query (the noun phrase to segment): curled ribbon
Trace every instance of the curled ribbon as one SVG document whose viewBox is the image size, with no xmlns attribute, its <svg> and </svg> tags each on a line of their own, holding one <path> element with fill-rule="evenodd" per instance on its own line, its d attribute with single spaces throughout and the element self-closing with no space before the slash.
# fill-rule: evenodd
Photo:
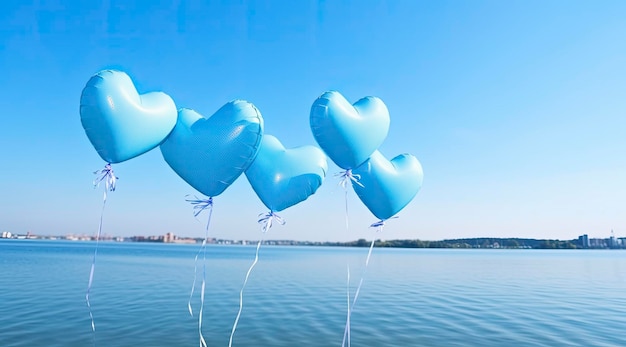
<svg viewBox="0 0 626 347">
<path fill-rule="evenodd" d="M 213 207 L 213 200 L 211 196 L 207 199 L 200 199 L 194 195 L 194 199 L 185 199 L 185 202 L 186 201 L 193 205 L 194 215 L 194 217 L 196 217 L 202 213 L 204 211 Z M 189 195 L 185 196 L 189 198 Z"/>
<path fill-rule="evenodd" d="M 336 173 L 334 176 L 340 178 L 339 185 L 346 190 L 348 183 L 355 184 L 360 185 L 358 186 L 364 187 L 359 181 L 361 178 L 361 176 L 357 174 L 353 174 L 350 168 L 348 170 Z"/>
<path fill-rule="evenodd" d="M 94 174 L 98 176 L 96 178 L 93 182 L 94 188 L 99 187 L 100 183 L 104 181 L 105 183 L 105 190 L 104 195 L 106 200 L 106 191 L 115 191 L 117 178 L 114 173 L 110 163 L 107 163 L 104 168 L 105 169 L 95 171 Z"/>
<path fill-rule="evenodd" d="M 200 297 L 201 301 L 200 310 L 198 316 L 198 327 L 200 342 L 200 347 L 207 347 L 206 343 L 202 333 L 202 322 L 206 283 L 206 246 L 208 239 L 208 232 L 212 214 L 213 202 L 212 196 L 207 199 L 201 199 L 195 196 L 194 199 L 187 198 L 186 201 L 193 205 L 194 215 L 197 218 L 203 211 L 207 210 L 209 214 L 205 231 L 205 237 L 203 240 L 202 245 L 195 257 L 194 262 L 194 278 L 188 302 L 188 310 L 191 316 L 193 316 L 193 310 L 192 312 L 191 302 L 194 292 L 197 279 L 197 264 L 200 253 L 203 253 L 203 274 Z"/>
<path fill-rule="evenodd" d="M 274 222 L 279 223 L 277 224 L 283 225 L 286 223 L 283 218 L 279 216 L 275 213 L 272 211 L 269 212 L 260 214 L 259 217 L 258 223 L 261 224 L 262 228 L 262 232 L 265 233 L 270 230 Z"/>
</svg>

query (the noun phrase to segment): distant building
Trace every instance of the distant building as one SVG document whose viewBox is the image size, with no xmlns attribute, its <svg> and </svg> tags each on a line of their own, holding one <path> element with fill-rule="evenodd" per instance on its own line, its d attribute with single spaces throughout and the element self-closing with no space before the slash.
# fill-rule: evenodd
<svg viewBox="0 0 626 347">
<path fill-rule="evenodd" d="M 173 243 L 176 238 L 174 234 L 170 232 L 167 232 L 163 237 L 163 242 L 166 243 Z"/>
<path fill-rule="evenodd" d="M 611 230 L 611 235 L 609 239 L 609 247 L 612 248 L 617 248 L 618 245 L 615 237 L 614 232 L 615 231 Z"/>
<path fill-rule="evenodd" d="M 584 234 L 584 235 L 579 236 L 579 242 L 582 248 L 589 248 L 590 246 L 588 234 Z"/>
<path fill-rule="evenodd" d="M 589 240 L 589 247 L 592 248 L 606 248 L 608 247 L 607 240 L 609 239 L 596 238 L 592 238 L 590 239 Z"/>
</svg>

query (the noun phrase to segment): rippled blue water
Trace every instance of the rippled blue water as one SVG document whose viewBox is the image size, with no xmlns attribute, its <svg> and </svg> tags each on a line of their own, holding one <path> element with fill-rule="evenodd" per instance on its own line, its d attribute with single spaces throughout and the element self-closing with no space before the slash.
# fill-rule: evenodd
<svg viewBox="0 0 626 347">
<path fill-rule="evenodd" d="M 626 251 L 528 250 L 463 250 L 377 249 L 373 253 L 360 298 L 352 317 L 352 346 L 626 346 Z M 341 346 L 346 313 L 346 277 L 348 263 L 351 267 L 352 291 L 358 282 L 367 252 L 362 248 L 285 247 L 262 246 L 258 264 L 251 276 L 244 298 L 244 308 L 233 346 Z M 92 299 L 97 332 L 97 346 L 198 346 L 197 318 L 188 316 L 187 303 L 198 245 L 119 243 L 100 243 Z M 91 346 L 93 337 L 84 297 L 95 243 L 22 240 L 0 240 L 0 346 Z M 203 333 L 209 346 L 227 346 L 231 328 L 238 309 L 239 291 L 246 271 L 254 256 L 254 246 L 210 246 L 207 251 L 207 283 Z M 195 295 L 193 305 L 198 309 L 199 297 Z"/>
</svg>

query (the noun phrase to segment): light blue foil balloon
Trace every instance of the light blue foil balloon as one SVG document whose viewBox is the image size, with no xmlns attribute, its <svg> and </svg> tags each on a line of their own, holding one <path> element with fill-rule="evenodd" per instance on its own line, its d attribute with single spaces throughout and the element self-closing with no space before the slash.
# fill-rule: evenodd
<svg viewBox="0 0 626 347">
<path fill-rule="evenodd" d="M 421 188 L 423 180 L 423 171 L 420 163 L 415 157 L 409 154 L 402 154 L 388 161 L 379 151 L 375 151 L 365 163 L 352 171 L 354 175 L 360 175 L 360 182 L 362 187 L 353 183 L 353 188 L 360 199 L 377 218 L 384 220 L 391 218 L 403 209 L 415 196 Z"/>
<path fill-rule="evenodd" d="M 305 200 L 316 192 L 322 183 L 328 168 L 326 157 L 322 150 L 314 146 L 305 146 L 289 149 L 285 149 L 278 139 L 270 135 L 264 135 L 257 157 L 245 173 L 247 178 L 255 192 L 267 208 L 274 212 L 283 210 Z"/>
<path fill-rule="evenodd" d="M 315 139 L 319 145 L 335 164 L 344 169 L 353 169 L 363 163 L 382 143 L 386 137 L 389 129 L 390 121 L 388 109 L 380 99 L 375 97 L 366 97 L 359 100 L 352 106 L 339 92 L 331 91 L 323 94 L 313 103 L 310 114 L 310 126 Z"/>
<path fill-rule="evenodd" d="M 156 147 L 165 139 L 175 126 L 177 118 L 177 111 L 174 102 L 167 94 L 160 92 L 155 92 L 139 95 L 130 77 L 122 71 L 105 70 L 94 75 L 87 83 L 82 92 L 80 103 L 80 112 L 81 122 L 87 136 L 101 158 L 108 163 L 118 163 L 140 155 Z"/>
<path fill-rule="evenodd" d="M 190 109 L 180 109 L 178 117 L 178 121 L 173 131 L 160 146 L 163 157 L 168 164 L 180 177 L 194 188 L 207 196 L 212 197 L 219 195 L 239 177 L 250 165 L 257 154 L 263 133 L 263 120 L 260 112 L 253 104 L 242 100 L 236 100 L 226 104 L 210 117 L 206 118 L 195 111 Z"/>
</svg>

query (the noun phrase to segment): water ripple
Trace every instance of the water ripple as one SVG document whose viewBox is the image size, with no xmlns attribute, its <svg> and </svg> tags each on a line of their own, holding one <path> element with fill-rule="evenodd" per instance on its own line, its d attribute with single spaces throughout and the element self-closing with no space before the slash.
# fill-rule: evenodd
<svg viewBox="0 0 626 347">
<path fill-rule="evenodd" d="M 625 256 L 616 252 L 433 250 L 375 249 L 352 320 L 352 345 L 356 347 L 405 346 L 626 346 L 623 329 L 626 325 Z M 346 313 L 345 284 L 348 264 L 351 268 L 353 292 L 363 269 L 366 249 L 264 246 L 244 296 L 244 309 L 234 341 L 234 346 L 337 346 L 341 343 Z M 198 344 L 197 317 L 189 317 L 186 306 L 193 274 L 193 258 L 198 246 L 105 243 L 100 252 L 92 296 L 92 305 L 96 321 L 98 346 L 192 346 Z M 82 347 L 91 345 L 92 337 L 84 296 L 93 247 L 91 243 L 0 241 L 0 346 L 17 347 L 39 345 Z M 212 247 L 208 249 L 206 302 L 203 333 L 210 346 L 226 345 L 238 307 L 238 296 L 245 273 L 254 256 L 254 247 Z M 196 295 L 191 303 L 197 308 L 200 300 Z"/>
</svg>

